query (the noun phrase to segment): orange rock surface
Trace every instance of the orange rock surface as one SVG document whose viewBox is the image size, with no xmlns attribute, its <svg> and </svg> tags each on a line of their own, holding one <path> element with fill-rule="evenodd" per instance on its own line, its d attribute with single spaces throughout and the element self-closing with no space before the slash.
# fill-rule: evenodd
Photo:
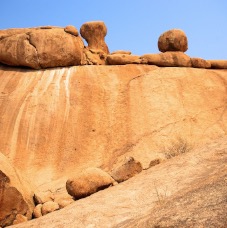
<svg viewBox="0 0 227 228">
<path fill-rule="evenodd" d="M 154 227 L 226 227 L 226 216 L 227 209 L 226 198 L 227 170 L 226 166 L 227 156 L 227 137 L 223 137 L 206 145 L 179 156 L 153 167 L 118 185 L 99 192 L 87 198 L 75 202 L 62 210 L 57 211 L 34 220 L 15 226 L 15 228 L 32 228 L 40 227 L 44 228 L 67 227 L 99 227 L 103 228 L 108 227 L 130 228 L 139 227 L 143 228 Z"/>
<path fill-rule="evenodd" d="M 227 81 L 227 71 L 185 68 L 163 68 L 147 65 L 126 65 L 124 66 L 78 66 L 67 68 L 59 68 L 37 71 L 4 67 L 0 67 L 0 135 L 0 151 L 11 160 L 13 164 L 37 186 L 65 177 L 89 167 L 101 167 L 107 171 L 126 156 L 132 156 L 143 164 L 143 168 L 149 167 L 150 161 L 163 157 L 163 150 L 171 141 L 177 137 L 183 138 L 194 145 L 198 145 L 227 134 L 227 115 L 226 111 L 227 97 L 226 85 Z"/>
</svg>

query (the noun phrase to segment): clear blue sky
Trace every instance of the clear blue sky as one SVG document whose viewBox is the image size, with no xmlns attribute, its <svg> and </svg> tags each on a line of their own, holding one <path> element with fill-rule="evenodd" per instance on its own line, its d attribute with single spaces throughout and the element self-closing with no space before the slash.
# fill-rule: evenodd
<svg viewBox="0 0 227 228">
<path fill-rule="evenodd" d="M 84 22 L 98 20 L 104 21 L 108 29 L 106 40 L 111 52 L 120 49 L 132 51 L 133 54 L 158 53 L 157 42 L 159 35 L 167 30 L 174 28 L 179 28 L 185 31 L 188 37 L 189 47 L 187 54 L 193 57 L 201 57 L 207 59 L 227 59 L 227 0 L 164 0 L 160 1 L 156 0 L 82 0 L 54 0 L 1 0 L 0 29 L 38 26 L 45 25 L 65 26 L 71 24 L 79 29 Z"/>
</svg>

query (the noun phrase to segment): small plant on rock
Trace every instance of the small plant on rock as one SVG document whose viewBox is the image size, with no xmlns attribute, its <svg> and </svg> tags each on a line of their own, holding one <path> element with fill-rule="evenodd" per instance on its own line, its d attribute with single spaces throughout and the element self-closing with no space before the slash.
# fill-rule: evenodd
<svg viewBox="0 0 227 228">
<path fill-rule="evenodd" d="M 170 159 L 171 158 L 179 155 L 182 154 L 189 152 L 192 148 L 192 145 L 186 140 L 180 137 L 179 137 L 174 141 L 173 141 L 171 145 L 167 148 L 165 149 L 164 153 L 167 159 Z"/>
</svg>

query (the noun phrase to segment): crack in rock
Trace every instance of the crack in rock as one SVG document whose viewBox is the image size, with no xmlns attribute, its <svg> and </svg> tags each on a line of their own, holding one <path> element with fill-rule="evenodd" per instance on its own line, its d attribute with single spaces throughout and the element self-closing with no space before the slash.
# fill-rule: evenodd
<svg viewBox="0 0 227 228">
<path fill-rule="evenodd" d="M 37 63 L 40 69 L 41 67 L 42 69 L 40 62 L 39 56 L 36 46 L 32 41 L 31 37 L 31 33 L 29 32 L 27 33 L 26 33 L 28 37 L 28 41 L 30 45 L 34 47 L 36 53 L 37 59 Z"/>
</svg>

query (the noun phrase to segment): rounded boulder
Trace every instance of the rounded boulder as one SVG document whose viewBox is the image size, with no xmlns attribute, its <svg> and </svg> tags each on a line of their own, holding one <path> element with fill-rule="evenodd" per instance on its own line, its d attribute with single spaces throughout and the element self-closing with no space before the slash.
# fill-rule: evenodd
<svg viewBox="0 0 227 228">
<path fill-rule="evenodd" d="M 72 178 L 66 181 L 66 188 L 69 194 L 75 198 L 73 199 L 78 199 L 86 197 L 94 193 L 104 189 L 112 185 L 114 182 L 113 178 L 107 173 L 104 171 L 98 168 L 88 168 Z"/>
<path fill-rule="evenodd" d="M 161 52 L 173 51 L 177 51 L 186 52 L 188 49 L 188 40 L 186 35 L 185 32 L 179 29 L 174 29 L 166 31 L 162 34 L 161 35 L 158 40 L 158 47 Z"/>
</svg>

